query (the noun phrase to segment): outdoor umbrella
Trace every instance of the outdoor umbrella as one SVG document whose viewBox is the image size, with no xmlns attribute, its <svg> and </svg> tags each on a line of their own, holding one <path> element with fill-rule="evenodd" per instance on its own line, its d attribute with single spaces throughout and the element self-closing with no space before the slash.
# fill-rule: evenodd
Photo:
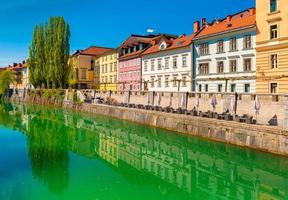
<svg viewBox="0 0 288 200">
<path fill-rule="evenodd" d="M 217 102 L 216 96 L 214 93 L 211 100 L 211 102 L 210 102 L 213 109 L 213 111 L 214 113 L 216 108 Z"/>
<path fill-rule="evenodd" d="M 158 106 L 162 105 L 161 104 L 161 93 L 159 91 L 158 96 Z"/>
<path fill-rule="evenodd" d="M 259 115 L 260 107 L 260 103 L 259 98 L 256 94 L 254 102 L 254 108 L 256 116 L 256 122 L 257 120 L 257 116 Z"/>
<path fill-rule="evenodd" d="M 234 117 L 235 119 L 236 111 L 236 95 L 231 95 L 230 106 L 230 112 Z"/>
<path fill-rule="evenodd" d="M 195 102 L 195 106 L 198 112 L 200 104 L 200 100 L 199 95 L 196 95 Z"/>
<path fill-rule="evenodd" d="M 169 107 L 172 107 L 172 94 L 171 92 L 169 99 Z"/>
</svg>

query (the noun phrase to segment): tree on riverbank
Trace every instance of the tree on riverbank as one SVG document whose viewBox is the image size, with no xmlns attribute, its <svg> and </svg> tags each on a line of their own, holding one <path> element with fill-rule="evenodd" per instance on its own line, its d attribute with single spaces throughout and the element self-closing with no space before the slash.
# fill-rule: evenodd
<svg viewBox="0 0 288 200">
<path fill-rule="evenodd" d="M 36 26 L 33 33 L 32 42 L 29 49 L 29 79 L 34 87 L 53 88 L 66 88 L 68 84 L 69 78 L 71 72 L 70 67 L 68 63 L 70 48 L 70 27 L 68 23 L 66 23 L 63 17 L 51 17 L 49 21 L 45 25 L 41 24 Z"/>
<path fill-rule="evenodd" d="M 3 98 L 7 92 L 9 88 L 10 84 L 12 84 L 15 80 L 16 76 L 15 78 L 15 73 L 13 71 L 9 70 L 5 70 L 0 72 L 0 97 Z"/>
</svg>

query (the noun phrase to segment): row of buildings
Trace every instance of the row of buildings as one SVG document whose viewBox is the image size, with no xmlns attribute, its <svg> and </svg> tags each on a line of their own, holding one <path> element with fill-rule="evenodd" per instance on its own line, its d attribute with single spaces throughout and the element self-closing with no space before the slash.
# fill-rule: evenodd
<svg viewBox="0 0 288 200">
<path fill-rule="evenodd" d="M 288 19 L 287 13 L 288 7 L 283 0 L 257 0 L 256 7 L 226 17 L 209 23 L 204 19 L 194 22 L 194 30 L 192 34 L 177 36 L 168 34 L 148 35 L 132 35 L 128 38 L 116 49 L 112 49 L 100 47 L 90 47 L 71 56 L 78 61 L 74 68 L 78 78 L 77 83 L 78 88 L 94 88 L 102 90 L 108 90 L 181 91 L 213 92 L 274 93 L 286 93 L 288 89 L 288 79 L 287 75 L 288 69 L 288 29 L 287 25 Z"/>
<path fill-rule="evenodd" d="M 102 47 L 92 46 L 84 50 L 79 50 L 71 56 L 70 62 L 74 69 L 76 87 L 80 89 L 92 88 L 102 90 L 122 91 L 126 90 L 143 91 L 187 91 L 210 92 L 271 93 L 288 93 L 288 87 L 288 14 L 288 7 L 285 0 L 256 0 L 256 7 L 219 19 L 209 22 L 204 18 L 200 21 L 194 22 L 193 34 L 177 36 L 169 34 L 145 35 L 131 35 L 117 49 Z"/>
</svg>

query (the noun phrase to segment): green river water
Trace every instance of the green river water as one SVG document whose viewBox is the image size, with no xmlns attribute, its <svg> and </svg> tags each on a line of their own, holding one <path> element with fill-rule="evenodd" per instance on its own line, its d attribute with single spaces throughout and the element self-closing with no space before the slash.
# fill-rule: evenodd
<svg viewBox="0 0 288 200">
<path fill-rule="evenodd" d="M 199 138 L 184 136 L 176 133 L 127 122 L 115 119 L 87 114 L 79 114 L 59 109 L 35 106 L 0 104 L 0 200 L 131 200 L 165 200 L 202 200 L 231 199 L 240 200 L 244 199 L 277 200 L 288 200 L 288 158 L 280 157 L 256 151 L 204 140 Z"/>
</svg>

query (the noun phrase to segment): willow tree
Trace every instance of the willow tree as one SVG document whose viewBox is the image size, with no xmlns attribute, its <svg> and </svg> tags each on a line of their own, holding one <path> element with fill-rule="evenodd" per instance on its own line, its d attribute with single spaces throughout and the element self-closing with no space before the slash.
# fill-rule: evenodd
<svg viewBox="0 0 288 200">
<path fill-rule="evenodd" d="M 71 72 L 68 63 L 70 48 L 70 28 L 68 23 L 66 23 L 63 17 L 51 17 L 49 21 L 45 24 L 37 25 L 34 30 L 32 42 L 29 51 L 29 67 L 30 73 L 29 78 L 32 84 L 37 87 L 42 85 L 47 88 L 51 88 L 52 86 L 56 88 L 65 88 L 68 84 L 69 76 Z"/>
</svg>

